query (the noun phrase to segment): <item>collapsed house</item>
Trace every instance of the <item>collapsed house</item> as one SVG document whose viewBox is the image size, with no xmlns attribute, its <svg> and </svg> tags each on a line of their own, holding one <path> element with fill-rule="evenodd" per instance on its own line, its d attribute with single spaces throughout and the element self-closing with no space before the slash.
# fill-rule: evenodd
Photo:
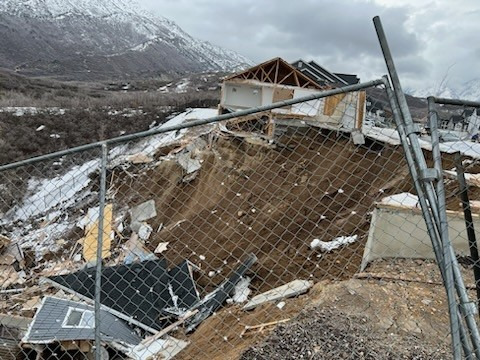
<svg viewBox="0 0 480 360">
<path fill-rule="evenodd" d="M 221 114 L 275 103 L 307 96 L 320 91 L 349 84 L 345 79 L 354 82 L 353 75 L 343 74 L 344 78 L 336 74 L 330 83 L 322 79 L 323 85 L 319 83 L 319 77 L 309 77 L 310 72 L 302 71 L 280 58 L 275 58 L 244 71 L 226 78 L 223 83 L 219 110 Z M 275 109 L 256 115 L 228 122 L 230 127 L 238 126 L 240 130 L 245 123 L 254 122 L 256 127 L 272 136 L 276 124 L 285 124 L 285 120 L 292 126 L 292 120 L 299 120 L 296 124 L 306 124 L 319 127 L 350 132 L 361 128 L 365 117 L 366 95 L 364 91 L 335 95 L 324 99 L 320 99 Z M 330 79 L 326 74 L 324 79 Z"/>
<path fill-rule="evenodd" d="M 80 351 L 84 353 L 92 353 L 95 336 L 95 315 L 93 307 L 78 302 L 48 296 L 43 299 L 42 304 L 36 313 L 22 341 L 22 347 L 34 349 L 37 353 L 37 359 L 42 359 L 47 345 L 54 344 L 59 344 L 64 351 Z M 102 339 L 105 344 L 117 343 L 122 347 L 133 347 L 141 343 L 141 338 L 126 324 L 106 311 L 101 311 L 99 325 Z M 101 352 L 107 352 L 104 347 Z"/>
</svg>

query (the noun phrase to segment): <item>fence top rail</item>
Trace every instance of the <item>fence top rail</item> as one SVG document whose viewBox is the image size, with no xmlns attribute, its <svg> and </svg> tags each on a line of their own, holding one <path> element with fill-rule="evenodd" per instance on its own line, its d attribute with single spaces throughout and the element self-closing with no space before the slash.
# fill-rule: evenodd
<svg viewBox="0 0 480 360">
<path fill-rule="evenodd" d="M 476 101 L 465 100 L 457 99 L 444 98 L 434 97 L 428 97 L 434 100 L 432 101 L 437 104 L 450 105 L 467 106 L 471 107 L 480 108 L 480 102 Z"/>
<path fill-rule="evenodd" d="M 39 162 L 48 160 L 75 153 L 102 147 L 104 145 L 110 145 L 129 141 L 169 132 L 208 124 L 223 121 L 267 111 L 304 102 L 315 100 L 339 94 L 353 92 L 384 84 L 386 80 L 382 78 L 363 83 L 322 91 L 306 96 L 274 103 L 266 105 L 238 111 L 213 117 L 207 119 L 203 119 L 166 127 L 159 127 L 145 131 L 113 138 L 106 140 L 83 145 L 60 151 L 23 160 L 0 166 L 0 172 Z"/>
</svg>

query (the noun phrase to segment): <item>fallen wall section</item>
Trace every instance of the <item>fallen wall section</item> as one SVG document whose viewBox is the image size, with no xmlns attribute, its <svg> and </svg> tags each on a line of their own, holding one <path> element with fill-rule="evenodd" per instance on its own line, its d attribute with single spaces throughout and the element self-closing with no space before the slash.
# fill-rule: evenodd
<svg viewBox="0 0 480 360">
<path fill-rule="evenodd" d="M 422 214 L 420 209 L 416 208 L 378 204 L 373 213 L 368 238 L 364 252 L 361 267 L 362 272 L 370 262 L 376 259 L 389 258 L 404 258 L 435 259 L 434 253 Z M 449 233 L 455 252 L 459 256 L 470 256 L 465 223 L 462 212 L 447 211 L 448 222 L 449 226 Z M 480 216 L 474 213 L 473 218 L 477 239 L 480 239 Z"/>
</svg>

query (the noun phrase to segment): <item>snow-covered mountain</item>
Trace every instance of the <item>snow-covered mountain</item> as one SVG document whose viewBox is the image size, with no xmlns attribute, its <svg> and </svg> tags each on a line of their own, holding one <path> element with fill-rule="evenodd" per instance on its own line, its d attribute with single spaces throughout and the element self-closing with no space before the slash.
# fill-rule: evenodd
<svg viewBox="0 0 480 360">
<path fill-rule="evenodd" d="M 14 69 L 19 72 L 37 75 L 54 75 L 72 78 L 103 78 L 136 76 L 144 74 L 175 73 L 218 70 L 231 70 L 251 64 L 248 59 L 234 52 L 194 38 L 185 32 L 173 22 L 163 17 L 151 14 L 143 10 L 135 1 L 129 0 L 0 0 L 0 67 Z"/>
<path fill-rule="evenodd" d="M 418 97 L 422 97 L 435 96 L 439 97 L 459 99 L 476 101 L 480 101 L 480 79 L 476 78 L 464 83 L 459 86 L 454 87 L 444 83 L 440 85 L 435 85 L 427 88 L 421 89 L 409 89 L 405 91 L 410 95 Z"/>
</svg>

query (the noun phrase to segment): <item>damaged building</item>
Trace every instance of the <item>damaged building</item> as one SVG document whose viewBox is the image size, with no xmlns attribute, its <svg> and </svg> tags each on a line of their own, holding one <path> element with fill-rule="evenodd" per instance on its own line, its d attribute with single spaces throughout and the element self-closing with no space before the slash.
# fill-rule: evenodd
<svg viewBox="0 0 480 360">
<path fill-rule="evenodd" d="M 220 113 L 226 113 L 303 97 L 325 90 L 358 82 L 358 78 L 354 75 L 342 74 L 331 74 L 316 64 L 310 64 L 298 61 L 292 65 L 280 58 L 275 58 L 226 78 L 223 83 L 219 109 Z M 324 99 L 320 99 L 275 109 L 261 114 L 230 121 L 229 126 L 244 129 L 246 123 L 252 123 L 251 127 L 263 131 L 268 135 L 272 135 L 276 125 L 283 125 L 287 120 L 290 125 L 292 120 L 298 120 L 297 125 L 306 124 L 318 127 L 349 132 L 361 128 L 365 117 L 366 95 L 364 90 L 352 93 L 335 95 Z"/>
</svg>

